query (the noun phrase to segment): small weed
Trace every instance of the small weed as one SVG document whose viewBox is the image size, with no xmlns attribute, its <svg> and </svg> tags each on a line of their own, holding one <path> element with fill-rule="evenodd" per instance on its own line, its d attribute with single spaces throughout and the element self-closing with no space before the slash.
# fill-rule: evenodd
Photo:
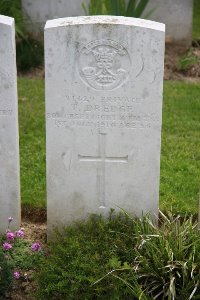
<svg viewBox="0 0 200 300">
<path fill-rule="evenodd" d="M 178 69 L 184 71 L 190 69 L 191 67 L 199 62 L 200 62 L 200 58 L 196 56 L 194 55 L 196 54 L 194 54 L 192 49 L 190 49 L 187 54 L 180 58 L 179 62 L 178 63 Z"/>
<path fill-rule="evenodd" d="M 14 232 L 10 231 L 10 224 L 14 218 L 9 217 L 7 230 L 4 234 L 0 236 L 0 299 L 5 299 L 4 297 L 9 295 L 15 283 L 14 279 L 23 282 L 25 281 L 27 285 L 34 272 L 41 265 L 44 255 L 40 243 L 32 243 L 25 240 L 24 237 L 25 234 L 23 228 L 20 229 Z M 31 274 L 31 277 L 28 275 Z"/>
</svg>

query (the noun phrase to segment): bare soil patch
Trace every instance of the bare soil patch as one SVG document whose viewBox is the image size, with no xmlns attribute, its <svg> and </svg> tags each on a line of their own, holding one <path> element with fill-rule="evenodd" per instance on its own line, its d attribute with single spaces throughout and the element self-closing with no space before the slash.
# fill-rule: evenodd
<svg viewBox="0 0 200 300">
<path fill-rule="evenodd" d="M 47 217 L 46 208 L 34 207 L 27 205 L 22 205 L 22 210 L 21 215 L 22 213 L 22 219 L 23 221 L 27 221 L 35 223 L 45 223 L 47 219 Z"/>
<path fill-rule="evenodd" d="M 198 41 L 194 42 L 193 41 L 193 46 L 189 49 L 176 45 L 170 44 L 166 44 L 165 55 L 165 70 L 164 79 L 167 80 L 181 80 L 189 82 L 200 82 L 200 45 Z M 181 69 L 180 66 L 180 61 L 182 58 L 187 56 L 189 51 L 190 51 L 190 55 L 196 58 L 196 63 L 189 66 L 185 69 Z"/>
</svg>

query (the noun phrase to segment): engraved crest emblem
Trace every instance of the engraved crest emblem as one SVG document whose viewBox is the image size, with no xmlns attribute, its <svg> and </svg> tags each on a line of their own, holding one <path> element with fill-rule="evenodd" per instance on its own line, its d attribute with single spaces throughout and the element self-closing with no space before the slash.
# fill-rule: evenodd
<svg viewBox="0 0 200 300">
<path fill-rule="evenodd" d="M 118 87 L 125 82 L 129 74 L 130 67 L 131 63 L 130 57 L 127 51 L 124 46 L 117 42 L 110 40 L 96 40 L 82 47 L 79 54 L 78 61 L 78 67 L 79 73 L 83 81 L 90 86 L 97 90 L 111 90 Z"/>
</svg>

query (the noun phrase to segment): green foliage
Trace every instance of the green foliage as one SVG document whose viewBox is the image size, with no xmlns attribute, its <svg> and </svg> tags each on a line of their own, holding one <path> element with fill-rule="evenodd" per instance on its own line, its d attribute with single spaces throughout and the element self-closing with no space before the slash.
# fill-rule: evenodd
<svg viewBox="0 0 200 300">
<path fill-rule="evenodd" d="M 162 137 L 160 192 L 160 206 L 162 210 L 167 211 L 172 207 L 174 212 L 182 214 L 189 213 L 197 214 L 198 210 L 199 189 L 200 175 L 200 120 L 199 116 L 200 106 L 200 84 L 190 84 L 183 82 L 167 82 L 165 82 L 164 91 L 163 116 Z"/>
<path fill-rule="evenodd" d="M 26 286 L 34 277 L 35 273 L 42 263 L 44 259 L 44 252 L 40 244 L 41 243 L 31 243 L 31 241 L 26 240 L 21 236 L 20 238 L 19 233 L 22 234 L 24 230 L 18 230 L 14 235 L 14 232 L 10 232 L 14 238 L 10 239 L 7 235 L 9 234 L 7 230 L 5 234 L 0 236 L 0 296 L 0 300 L 5 300 L 5 297 L 10 299 L 9 297 L 11 292 L 16 289 L 16 280 L 20 280 L 19 281 L 21 285 L 24 280 Z M 12 247 L 6 249 L 6 243 Z M 40 248 L 39 251 L 35 245 L 39 245 Z M 9 224 L 7 229 L 9 231 Z"/>
<path fill-rule="evenodd" d="M 21 0 L 1 0 L 0 3 L 0 14 L 3 15 L 13 17 L 15 20 L 16 35 L 17 39 L 24 38 L 25 38 L 26 33 L 23 14 L 21 7 Z"/>
<path fill-rule="evenodd" d="M 161 214 L 160 227 L 155 226 L 147 215 L 140 220 L 129 217 L 126 213 L 115 216 L 112 212 L 108 220 L 104 220 L 100 217 L 94 216 L 85 223 L 80 223 L 56 233 L 55 240 L 49 245 L 49 254 L 41 266 L 41 270 L 38 274 L 39 290 L 38 299 L 84 299 L 121 299 L 125 300 L 138 299 L 146 300 L 157 299 L 169 300 L 198 299 L 200 292 L 200 242 L 197 224 L 193 224 L 192 218 L 182 220 L 178 217 L 168 216 Z"/>
<path fill-rule="evenodd" d="M 16 46 L 17 60 L 17 66 L 20 71 L 25 71 L 32 68 L 40 66 L 43 62 L 44 52 L 44 46 L 42 42 L 40 41 L 35 40 L 34 38 L 29 35 L 24 39 L 20 40 L 20 42 L 18 42 Z"/>
<path fill-rule="evenodd" d="M 200 61 L 199 57 L 195 56 L 192 47 L 187 53 L 187 54 L 180 58 L 179 62 L 178 63 L 178 69 L 181 70 L 187 70 L 191 67 L 199 62 L 200 62 Z"/>
<path fill-rule="evenodd" d="M 196 40 L 200 40 L 200 1 L 198 0 L 194 0 L 193 11 L 193 39 Z"/>
<path fill-rule="evenodd" d="M 76 300 L 80 299 L 84 300 L 93 299 L 119 299 L 118 296 L 122 293 L 128 297 L 128 289 L 124 288 L 124 284 L 115 284 L 116 279 L 108 280 L 102 285 L 92 285 L 96 280 L 110 270 L 115 263 L 122 265 L 126 257 L 130 255 L 128 247 L 130 243 L 133 229 L 129 220 L 119 216 L 118 218 L 112 217 L 106 222 L 100 217 L 93 216 L 86 224 L 77 224 L 76 226 L 67 228 L 61 233 L 57 233 L 55 242 L 49 245 L 49 254 L 46 259 L 45 263 L 41 265 L 41 269 L 38 273 L 39 289 L 39 299 L 71 299 Z M 118 231 L 125 232 L 131 236 L 118 234 Z M 120 254 L 122 262 L 118 263 Z M 125 297 L 122 299 L 130 299 Z"/>
<path fill-rule="evenodd" d="M 20 71 L 25 71 L 33 67 L 37 67 L 43 63 L 43 44 L 34 38 L 27 32 L 23 12 L 21 6 L 21 0 L 0 0 L 0 14 L 12 17 L 15 19 L 16 37 L 17 66 Z"/>
<path fill-rule="evenodd" d="M 16 269 L 24 272 L 30 270 L 37 269 L 40 265 L 43 259 L 43 253 L 42 251 L 36 252 L 32 252 L 31 247 L 31 242 L 29 242 L 23 239 L 17 238 L 13 246 L 12 251 L 9 252 L 8 255 L 10 254 L 9 260 L 11 265 L 12 269 Z"/>
<path fill-rule="evenodd" d="M 127 0 L 90 0 L 90 1 L 87 8 L 85 3 L 82 4 L 83 9 L 86 15 L 111 15 L 122 16 L 133 17 L 137 18 L 141 17 L 149 1 L 150 0 L 129 0 L 127 4 Z M 146 18 L 156 9 L 154 9 L 150 11 L 143 17 Z"/>
<path fill-rule="evenodd" d="M 155 227 L 148 218 L 144 218 L 141 222 L 137 222 L 133 221 L 137 229 L 134 237 L 137 241 L 134 251 L 134 264 L 131 265 L 135 271 L 137 278 L 137 280 L 145 294 L 150 296 L 150 299 L 180 299 L 199 299 L 200 287 L 200 244 L 197 224 L 193 224 L 192 218 L 181 220 L 180 216 L 175 218 L 171 215 L 167 217 L 161 213 L 161 224 L 160 228 Z M 116 275 L 119 271 L 114 271 L 111 276 Z M 122 281 L 122 272 L 119 277 Z M 127 273 L 127 270 L 122 271 Z"/>
<path fill-rule="evenodd" d="M 10 265 L 7 259 L 6 258 L 4 253 L 1 247 L 0 248 L 0 299 L 6 299 L 4 298 L 6 294 L 9 290 L 12 284 L 12 270 Z"/>
<path fill-rule="evenodd" d="M 21 178 L 22 203 L 28 205 L 37 206 L 35 207 L 45 206 L 46 190 L 46 185 L 45 162 L 46 157 L 45 146 L 45 129 L 44 96 L 44 80 L 20 78 L 18 82 L 19 104 L 19 122 L 20 142 L 21 156 L 20 154 Z"/>
</svg>

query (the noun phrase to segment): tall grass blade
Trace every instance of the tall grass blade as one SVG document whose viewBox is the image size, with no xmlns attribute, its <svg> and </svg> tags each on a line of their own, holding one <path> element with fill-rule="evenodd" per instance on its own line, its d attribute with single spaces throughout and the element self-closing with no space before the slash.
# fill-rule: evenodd
<svg viewBox="0 0 200 300">
<path fill-rule="evenodd" d="M 124 283 L 128 288 L 133 296 L 137 298 L 137 299 L 144 300 L 150 300 L 150 298 L 145 295 L 144 292 L 145 291 L 142 291 L 140 286 L 137 282 L 133 283 L 136 285 L 134 286 L 133 286 L 124 279 L 114 274 L 112 274 L 112 276 L 118 279 Z"/>
<path fill-rule="evenodd" d="M 168 219 L 167 216 L 160 210 L 159 209 L 159 213 L 165 221 L 169 224 L 171 224 L 169 217 Z"/>
<path fill-rule="evenodd" d="M 199 280 L 196 285 L 195 286 L 195 287 L 190 296 L 189 299 L 190 300 L 192 299 L 199 285 Z"/>
<path fill-rule="evenodd" d="M 81 3 L 83 4 L 81 5 L 83 10 L 85 14 L 85 15 L 89 15 L 89 11 L 86 6 L 85 3 Z"/>
<path fill-rule="evenodd" d="M 170 293 L 172 297 L 172 300 L 174 300 L 176 295 L 175 288 L 175 277 L 172 277 L 170 280 L 170 288 L 169 286 Z"/>
<path fill-rule="evenodd" d="M 110 0 L 112 9 L 111 14 L 114 15 L 119 16 L 120 14 L 119 4 L 119 0 Z"/>
<path fill-rule="evenodd" d="M 133 17 L 136 15 L 134 14 L 135 10 L 136 0 L 129 0 L 127 7 L 126 14 L 127 17 Z"/>
<path fill-rule="evenodd" d="M 198 228 L 200 231 L 200 191 L 199 193 L 199 203 L 198 207 L 199 205 L 198 209 L 199 207 L 198 214 Z"/>
<path fill-rule="evenodd" d="M 126 16 L 126 1 L 124 0 L 119 0 L 119 7 L 120 15 L 122 16 Z"/>
<path fill-rule="evenodd" d="M 135 10 L 135 17 L 137 18 L 141 17 L 141 16 L 145 9 L 149 1 L 150 0 L 140 0 L 140 1 L 137 5 L 136 9 Z"/>
<path fill-rule="evenodd" d="M 104 3 L 100 0 L 95 0 L 95 5 L 94 6 L 95 8 L 94 15 L 98 15 L 102 13 L 102 7 Z"/>
<path fill-rule="evenodd" d="M 108 276 L 112 274 L 115 270 L 112 270 L 105 275 L 97 280 L 93 283 L 90 285 L 93 286 L 97 284 L 107 277 Z"/>
</svg>

